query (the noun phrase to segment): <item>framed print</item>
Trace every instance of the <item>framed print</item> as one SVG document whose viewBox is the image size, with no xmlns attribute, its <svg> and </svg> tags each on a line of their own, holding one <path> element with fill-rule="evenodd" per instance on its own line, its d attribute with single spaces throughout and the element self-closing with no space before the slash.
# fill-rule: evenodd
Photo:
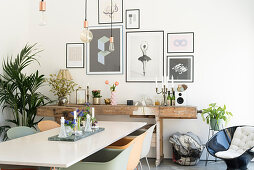
<svg viewBox="0 0 254 170">
<path fill-rule="evenodd" d="M 122 41 L 123 33 L 123 26 L 113 26 L 113 30 L 114 44 L 115 50 L 112 52 L 109 51 L 109 40 L 111 33 L 110 25 L 105 27 L 89 27 L 91 32 L 93 33 L 93 40 L 89 43 L 86 45 L 87 49 L 86 66 L 87 64 L 87 74 L 90 75 L 94 75 L 115 74 L 123 74 L 122 61 L 123 63 L 123 39 Z"/>
<path fill-rule="evenodd" d="M 161 81 L 161 77 L 163 76 L 164 64 L 164 31 L 138 31 L 134 32 L 126 32 L 126 82 L 155 82 L 155 80 Z"/>
<path fill-rule="evenodd" d="M 183 32 L 181 33 L 168 33 L 167 36 L 167 52 L 170 53 L 194 53 L 194 32 Z"/>
<path fill-rule="evenodd" d="M 111 0 L 98 0 L 98 23 L 101 24 L 110 24 L 111 22 Z M 113 0 L 112 3 L 112 23 L 123 23 L 123 0 Z"/>
<path fill-rule="evenodd" d="M 76 92 L 76 104 L 81 104 L 79 105 L 84 104 L 86 103 L 86 89 L 77 89 Z"/>
<path fill-rule="evenodd" d="M 175 82 L 194 82 L 194 60 L 192 55 L 188 55 L 190 56 L 169 56 L 167 57 L 168 61 L 168 64 L 167 66 L 169 78 L 170 80 L 173 75 L 173 77 Z"/>
<path fill-rule="evenodd" d="M 82 43 L 66 43 L 66 68 L 84 68 L 84 44 Z"/>
<path fill-rule="evenodd" d="M 128 9 L 130 10 L 126 10 L 126 29 L 139 29 L 140 27 L 140 10 L 138 9 Z"/>
</svg>

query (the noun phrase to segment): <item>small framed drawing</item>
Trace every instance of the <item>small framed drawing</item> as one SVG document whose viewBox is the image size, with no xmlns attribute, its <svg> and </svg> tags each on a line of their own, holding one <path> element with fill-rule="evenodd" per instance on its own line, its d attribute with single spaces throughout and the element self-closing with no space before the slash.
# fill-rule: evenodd
<svg viewBox="0 0 254 170">
<path fill-rule="evenodd" d="M 108 0 L 98 0 L 98 23 L 101 24 L 107 24 L 111 23 L 111 1 L 112 3 L 112 23 L 123 23 L 123 0 L 112 0 L 114 1 Z"/>
<path fill-rule="evenodd" d="M 102 26 L 94 27 L 89 27 L 91 31 L 93 34 L 93 40 L 89 43 L 86 46 L 87 50 L 86 64 L 87 74 L 90 75 L 99 75 L 112 74 L 110 75 L 117 74 L 123 74 L 123 70 L 122 66 L 123 60 L 123 39 L 122 41 L 123 35 L 123 26 L 117 26 L 115 25 L 112 27 L 113 29 L 114 45 L 115 49 L 113 52 L 109 51 L 109 38 L 111 34 L 111 31 L 110 26 L 106 26 L 100 27 Z"/>
<path fill-rule="evenodd" d="M 126 32 L 126 82 L 155 82 L 156 78 L 160 81 L 164 71 L 164 31 L 138 31 L 134 32 Z"/>
<path fill-rule="evenodd" d="M 138 9 L 128 9 L 130 10 L 126 10 L 126 29 L 139 29 L 140 27 L 140 10 Z"/>
<path fill-rule="evenodd" d="M 181 33 L 168 33 L 167 36 L 167 52 L 170 53 L 194 53 L 194 32 L 183 32 Z"/>
<path fill-rule="evenodd" d="M 82 43 L 66 43 L 66 68 L 84 68 L 84 44 Z"/>
<path fill-rule="evenodd" d="M 77 89 L 76 92 L 76 104 L 80 104 L 79 105 L 81 104 L 85 104 L 86 102 L 86 90 L 84 89 Z"/>
<path fill-rule="evenodd" d="M 172 75 L 175 82 L 187 82 L 185 83 L 191 82 L 189 83 L 194 82 L 194 60 L 192 55 L 188 55 L 188 56 L 167 56 L 168 62 L 167 68 L 169 77 L 171 79 Z"/>
</svg>

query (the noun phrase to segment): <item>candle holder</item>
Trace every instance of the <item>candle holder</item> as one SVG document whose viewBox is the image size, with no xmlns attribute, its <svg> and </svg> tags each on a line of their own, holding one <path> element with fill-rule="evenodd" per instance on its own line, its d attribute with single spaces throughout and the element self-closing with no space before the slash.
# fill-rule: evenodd
<svg viewBox="0 0 254 170">
<path fill-rule="evenodd" d="M 158 94 L 162 94 L 163 96 L 164 101 L 163 99 L 163 105 L 166 106 L 167 106 L 167 97 L 166 96 L 168 92 L 168 88 L 165 86 L 167 85 L 163 85 L 162 89 L 159 93 L 158 90 L 157 86 L 156 88 L 156 93 Z"/>
<path fill-rule="evenodd" d="M 90 97 L 89 92 L 89 86 L 87 86 L 86 91 L 87 92 L 86 97 L 86 102 L 89 103 L 90 103 L 89 100 Z"/>
</svg>

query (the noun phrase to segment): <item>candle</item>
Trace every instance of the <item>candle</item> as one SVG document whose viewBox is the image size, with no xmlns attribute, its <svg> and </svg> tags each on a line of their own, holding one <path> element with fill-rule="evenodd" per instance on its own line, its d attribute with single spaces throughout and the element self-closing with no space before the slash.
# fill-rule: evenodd
<svg viewBox="0 0 254 170">
<path fill-rule="evenodd" d="M 77 114 L 75 110 L 74 112 L 74 118 L 76 121 L 77 118 Z"/>
<path fill-rule="evenodd" d="M 156 86 L 157 89 L 158 87 L 157 80 L 157 76 L 156 78 L 156 82 L 155 80 Z"/>
<path fill-rule="evenodd" d="M 87 83 L 87 87 L 89 87 L 89 83 Z"/>
<path fill-rule="evenodd" d="M 95 110 L 93 106 L 92 108 L 92 118 L 96 117 L 95 116 Z"/>
<path fill-rule="evenodd" d="M 162 85 L 161 83 L 162 87 L 163 89 L 164 81 L 164 76 L 162 76 Z"/>
<path fill-rule="evenodd" d="M 171 80 L 172 78 L 172 89 L 174 89 L 174 79 L 173 74 Z"/>
<path fill-rule="evenodd" d="M 166 88 L 170 88 L 167 86 L 169 86 L 169 82 L 168 84 L 169 79 L 169 75 L 167 75 L 166 80 Z"/>
</svg>

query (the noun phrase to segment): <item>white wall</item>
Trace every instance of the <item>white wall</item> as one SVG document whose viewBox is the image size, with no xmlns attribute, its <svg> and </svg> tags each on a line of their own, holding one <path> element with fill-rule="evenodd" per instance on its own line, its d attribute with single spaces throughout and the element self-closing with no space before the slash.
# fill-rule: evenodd
<svg viewBox="0 0 254 170">
<path fill-rule="evenodd" d="M 195 48 L 194 59 L 195 65 L 195 82 L 190 84 L 188 92 L 189 99 L 188 103 L 200 109 L 206 107 L 209 103 L 216 102 L 220 104 L 226 104 L 229 110 L 233 112 L 234 117 L 229 125 L 248 124 L 254 124 L 254 112 L 252 108 L 254 91 L 252 87 L 254 86 L 254 69 L 253 65 L 254 61 L 254 11 L 253 13 L 254 0 L 248 0 L 243 1 L 235 0 L 169 0 L 124 0 L 124 9 L 134 9 L 139 8 L 141 11 L 141 30 L 165 30 L 165 33 L 170 32 L 180 32 L 191 31 L 195 32 Z M 40 71 L 45 74 L 56 73 L 61 68 L 65 68 L 65 43 L 70 42 L 80 42 L 79 36 L 82 29 L 83 7 L 84 0 L 66 1 L 55 0 L 53 1 L 47 1 L 48 21 L 48 25 L 44 27 L 38 27 L 38 1 L 30 1 L 31 8 L 30 11 L 31 21 L 29 34 L 31 35 L 30 42 L 38 42 L 41 48 L 46 49 L 41 55 L 40 61 L 41 63 Z M 113 81 L 117 80 L 121 83 L 117 89 L 119 103 L 126 103 L 127 99 L 139 100 L 142 96 L 155 97 L 154 84 L 130 83 L 125 83 L 125 75 L 97 76 L 87 76 L 85 69 L 70 69 L 75 81 L 84 87 L 89 82 L 92 89 L 101 89 L 103 97 L 109 97 L 110 93 L 109 89 L 103 84 L 106 79 Z M 184 132 L 191 131 L 199 135 L 204 143 L 207 141 L 207 136 L 208 126 L 199 119 L 197 120 L 164 120 L 164 152 L 166 157 L 170 157 L 168 138 L 171 134 L 177 131 Z M 97 0 L 89 0 L 89 15 L 88 17 L 90 26 L 97 25 Z M 42 91 L 51 96 L 47 87 Z M 6 30 L 11 36 L 13 31 Z M 71 99 L 74 103 L 74 94 Z"/>
<path fill-rule="evenodd" d="M 0 73 L 2 73 L 2 64 L 3 58 L 5 58 L 8 56 L 16 56 L 16 55 L 20 50 L 29 40 L 30 16 L 29 17 L 30 4 L 29 0 L 25 0 L 21 1 L 17 0 L 11 0 L 5 1 L 7 0 L 1 0 L 0 3 Z M 2 109 L 0 109 L 0 124 L 2 122 L 5 117 L 2 113 Z"/>
</svg>

